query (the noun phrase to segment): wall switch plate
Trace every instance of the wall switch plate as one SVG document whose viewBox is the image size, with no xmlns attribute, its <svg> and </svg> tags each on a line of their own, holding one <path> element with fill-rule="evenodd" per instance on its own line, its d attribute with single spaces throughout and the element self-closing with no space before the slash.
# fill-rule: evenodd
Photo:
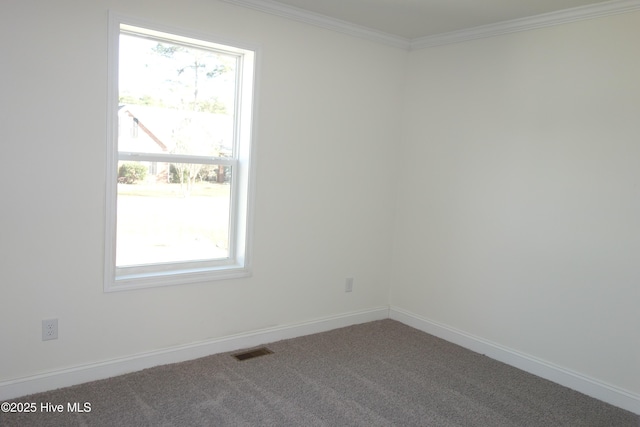
<svg viewBox="0 0 640 427">
<path fill-rule="evenodd" d="M 353 285 L 354 279 L 351 277 L 345 279 L 345 292 L 352 292 L 353 290 Z"/>
<path fill-rule="evenodd" d="M 42 341 L 58 339 L 58 319 L 48 319 L 46 320 L 42 320 Z"/>
</svg>

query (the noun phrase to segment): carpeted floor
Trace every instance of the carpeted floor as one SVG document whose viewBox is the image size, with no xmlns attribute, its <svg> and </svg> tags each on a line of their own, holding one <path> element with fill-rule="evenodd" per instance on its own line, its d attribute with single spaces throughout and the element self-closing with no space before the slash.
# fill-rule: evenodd
<svg viewBox="0 0 640 427">
<path fill-rule="evenodd" d="M 20 398 L 14 402 L 36 402 L 38 409 L 43 402 L 64 406 L 63 413 L 38 412 L 25 414 L 0 413 L 0 426 L 327 426 L 543 426 L 640 427 L 640 416 L 612 406 L 434 337 L 392 320 L 383 320 L 266 345 L 275 353 L 239 362 L 229 354 L 220 354 L 182 363 L 157 367 L 126 375 Z M 70 413 L 66 405 L 90 403 L 90 412 Z"/>
</svg>

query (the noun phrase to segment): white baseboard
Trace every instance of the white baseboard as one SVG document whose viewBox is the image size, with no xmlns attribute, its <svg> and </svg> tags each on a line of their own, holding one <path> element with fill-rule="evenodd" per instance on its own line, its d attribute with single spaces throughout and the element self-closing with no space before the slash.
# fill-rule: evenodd
<svg viewBox="0 0 640 427">
<path fill-rule="evenodd" d="M 156 366 L 190 360 L 214 354 L 238 350 L 286 339 L 317 333 L 361 323 L 389 318 L 389 307 L 368 310 L 348 313 L 295 324 L 267 328 L 250 332 L 138 354 L 132 356 L 87 364 L 66 369 L 53 371 L 37 375 L 0 382 L 0 401 L 106 378 L 124 374 Z"/>
<path fill-rule="evenodd" d="M 443 339 L 535 375 L 572 389 L 618 407 L 640 415 L 640 395 L 633 393 L 561 367 L 464 332 L 448 326 L 419 316 L 396 307 L 391 306 L 389 310 L 389 317 L 414 328 Z"/>
</svg>

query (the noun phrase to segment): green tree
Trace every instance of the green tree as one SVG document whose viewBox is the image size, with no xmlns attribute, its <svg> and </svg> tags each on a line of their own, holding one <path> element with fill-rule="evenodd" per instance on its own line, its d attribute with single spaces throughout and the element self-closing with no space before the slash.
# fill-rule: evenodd
<svg viewBox="0 0 640 427">
<path fill-rule="evenodd" d="M 183 103 L 182 107 L 186 110 L 193 112 L 207 112 L 218 113 L 226 111 L 225 107 L 215 98 L 200 100 L 200 87 L 203 79 L 210 79 L 218 77 L 231 70 L 230 66 L 226 64 L 221 56 L 212 51 L 176 45 L 168 45 L 161 43 L 152 48 L 153 52 L 177 65 L 175 78 L 171 83 L 190 92 L 190 100 Z M 173 163 L 172 166 L 179 181 L 182 193 L 185 197 L 189 196 L 203 168 L 202 164 L 184 163 Z M 173 137 L 175 145 L 172 151 L 175 154 L 192 154 L 194 135 L 190 128 L 191 122 L 187 116 L 177 128 L 173 129 Z"/>
<path fill-rule="evenodd" d="M 230 67 L 223 62 L 221 58 L 213 52 L 200 49 L 174 45 L 166 45 L 159 42 L 152 50 L 156 54 L 183 64 L 178 66 L 176 70 L 176 78 L 175 83 L 184 87 L 191 89 L 193 96 L 193 100 L 187 103 L 187 108 L 193 111 L 205 111 L 217 113 L 226 112 L 226 107 L 215 98 L 204 100 L 199 99 L 200 82 L 202 78 L 212 78 L 220 76 L 230 70 Z"/>
</svg>

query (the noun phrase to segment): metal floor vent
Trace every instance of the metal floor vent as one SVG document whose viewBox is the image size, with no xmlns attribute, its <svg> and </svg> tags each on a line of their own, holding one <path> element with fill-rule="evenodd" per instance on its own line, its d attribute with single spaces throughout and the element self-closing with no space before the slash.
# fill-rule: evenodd
<svg viewBox="0 0 640 427">
<path fill-rule="evenodd" d="M 266 355 L 271 354 L 274 352 L 265 347 L 261 347 L 261 348 L 251 350 L 240 353 L 235 354 L 233 355 L 237 360 L 242 361 L 253 358 Z"/>
</svg>

